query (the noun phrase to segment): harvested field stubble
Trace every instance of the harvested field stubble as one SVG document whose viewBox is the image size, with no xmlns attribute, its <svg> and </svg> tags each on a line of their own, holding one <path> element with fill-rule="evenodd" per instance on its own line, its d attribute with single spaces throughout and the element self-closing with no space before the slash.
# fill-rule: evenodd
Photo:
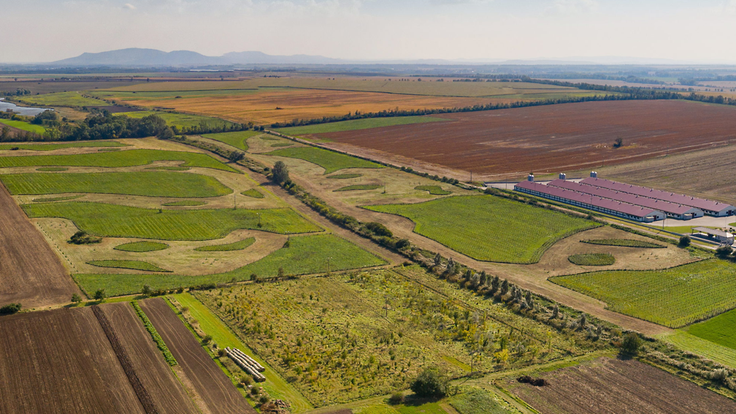
<svg viewBox="0 0 736 414">
<path fill-rule="evenodd" d="M 600 166 L 603 161 L 607 164 L 620 163 L 706 147 L 715 142 L 735 142 L 736 138 L 733 133 L 736 128 L 736 109 L 728 106 L 707 105 L 693 102 L 667 100 L 663 101 L 611 101 L 578 103 L 467 113 L 443 114 L 442 117 L 453 121 L 436 123 L 407 125 L 352 131 L 315 134 L 320 138 L 338 143 L 382 151 L 389 158 L 393 154 L 456 169 L 487 175 L 502 174 L 518 175 L 532 171 L 545 171 L 554 172 Z M 617 137 L 623 138 L 623 147 L 614 149 L 612 145 Z"/>
</svg>

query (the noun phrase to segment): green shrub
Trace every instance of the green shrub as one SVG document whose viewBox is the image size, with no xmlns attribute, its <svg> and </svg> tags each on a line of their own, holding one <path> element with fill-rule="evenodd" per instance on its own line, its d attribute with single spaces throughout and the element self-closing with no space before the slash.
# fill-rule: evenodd
<svg viewBox="0 0 736 414">
<path fill-rule="evenodd" d="M 425 368 L 411 384 L 411 389 L 417 396 L 424 397 L 435 397 L 439 398 L 444 397 L 447 393 L 449 382 L 448 378 L 444 375 L 436 368 Z"/>
</svg>

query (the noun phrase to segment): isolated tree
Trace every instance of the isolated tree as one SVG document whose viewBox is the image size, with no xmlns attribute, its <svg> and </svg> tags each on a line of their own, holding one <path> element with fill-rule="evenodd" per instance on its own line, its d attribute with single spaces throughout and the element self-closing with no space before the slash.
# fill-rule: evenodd
<svg viewBox="0 0 736 414">
<path fill-rule="evenodd" d="M 18 312 L 22 309 L 22 307 L 21 303 L 10 303 L 10 304 L 0 307 L 0 315 L 14 314 Z"/>
<path fill-rule="evenodd" d="M 96 291 L 94 295 L 94 299 L 99 301 L 102 302 L 107 296 L 105 291 L 106 290 L 101 288 Z"/>
<path fill-rule="evenodd" d="M 444 397 L 447 393 L 449 381 L 447 377 L 442 374 L 437 368 L 425 368 L 412 383 L 410 388 L 417 396 L 424 397 Z"/>
<path fill-rule="evenodd" d="M 679 247 L 684 248 L 690 246 L 691 242 L 690 236 L 684 235 L 680 237 L 678 244 Z"/>
<path fill-rule="evenodd" d="M 245 153 L 240 151 L 232 151 L 228 157 L 229 161 L 235 163 L 245 158 Z"/>
<path fill-rule="evenodd" d="M 641 340 L 637 334 L 632 332 L 627 334 L 624 338 L 622 345 L 622 353 L 632 356 L 637 354 L 641 346 Z"/>
<path fill-rule="evenodd" d="M 623 145 L 623 141 L 622 138 L 618 137 L 617 137 L 614 142 L 613 148 L 619 148 Z"/>
<path fill-rule="evenodd" d="M 147 284 L 143 286 L 141 293 L 144 295 L 149 296 L 151 293 L 151 287 Z"/>
<path fill-rule="evenodd" d="M 290 181 L 288 169 L 286 165 L 281 161 L 277 161 L 274 166 L 272 170 L 272 177 L 273 181 L 279 184 Z"/>
<path fill-rule="evenodd" d="M 82 300 L 82 298 L 76 293 L 74 293 L 71 298 L 71 301 L 76 304 L 80 303 Z"/>
</svg>

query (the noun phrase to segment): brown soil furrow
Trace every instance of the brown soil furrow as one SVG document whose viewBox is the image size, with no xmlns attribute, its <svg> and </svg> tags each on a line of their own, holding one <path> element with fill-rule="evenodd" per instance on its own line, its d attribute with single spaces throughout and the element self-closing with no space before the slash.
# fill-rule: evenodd
<svg viewBox="0 0 736 414">
<path fill-rule="evenodd" d="M 79 293 L 78 289 L 52 249 L 10 195 L 4 185 L 0 183 L 0 304 L 19 302 L 26 308 L 68 303 L 73 293 Z"/>
<path fill-rule="evenodd" d="M 154 325 L 174 356 L 206 407 L 211 413 L 255 413 L 254 409 L 249 405 L 243 396 L 239 393 L 230 380 L 220 369 L 174 312 L 162 298 L 144 300 L 140 302 L 141 307 Z"/>
</svg>

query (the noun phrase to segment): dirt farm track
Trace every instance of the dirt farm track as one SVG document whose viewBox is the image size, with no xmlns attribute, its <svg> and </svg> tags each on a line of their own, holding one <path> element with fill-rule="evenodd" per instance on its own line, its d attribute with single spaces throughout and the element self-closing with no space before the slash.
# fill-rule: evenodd
<svg viewBox="0 0 736 414">
<path fill-rule="evenodd" d="M 449 121 L 395 126 L 362 130 L 316 134 L 321 138 L 332 142 L 325 145 L 358 154 L 362 147 L 390 162 L 408 158 L 458 171 L 472 171 L 478 178 L 508 175 L 515 176 L 533 171 L 554 173 L 621 163 L 663 155 L 706 148 L 716 143 L 736 142 L 736 108 L 683 101 L 662 100 L 658 101 L 608 101 L 565 104 L 502 110 L 435 115 Z M 613 149 L 614 141 L 620 137 L 624 146 Z"/>
<path fill-rule="evenodd" d="M 25 308 L 29 308 L 70 302 L 71 294 L 79 292 L 76 286 L 55 253 L 10 195 L 4 185 L 0 182 L 0 305 L 19 301 Z"/>
</svg>

